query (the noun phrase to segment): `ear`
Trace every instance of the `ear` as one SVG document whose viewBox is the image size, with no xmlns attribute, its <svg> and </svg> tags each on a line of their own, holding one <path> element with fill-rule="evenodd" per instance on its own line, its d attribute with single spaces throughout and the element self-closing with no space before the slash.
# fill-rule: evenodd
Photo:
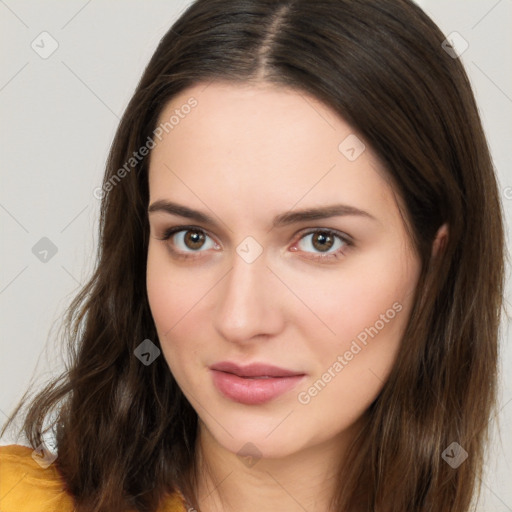
<svg viewBox="0 0 512 512">
<path fill-rule="evenodd" d="M 446 246 L 448 240 L 449 232 L 448 226 L 445 222 L 438 230 L 435 237 L 432 248 L 432 257 L 434 258 L 443 252 Z"/>
</svg>

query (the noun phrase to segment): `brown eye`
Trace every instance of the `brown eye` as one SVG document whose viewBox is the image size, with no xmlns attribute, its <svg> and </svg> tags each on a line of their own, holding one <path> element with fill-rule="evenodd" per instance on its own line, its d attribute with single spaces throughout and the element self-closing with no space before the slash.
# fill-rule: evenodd
<svg viewBox="0 0 512 512">
<path fill-rule="evenodd" d="M 324 232 L 317 232 L 312 235 L 312 241 L 313 247 L 319 251 L 323 252 L 327 251 L 333 247 L 335 240 L 332 234 Z"/>
<path fill-rule="evenodd" d="M 195 250 L 200 249 L 204 245 L 206 238 L 203 232 L 189 230 L 185 232 L 184 241 L 185 245 L 190 249 Z"/>
<path fill-rule="evenodd" d="M 169 240 L 176 250 L 183 253 L 202 252 L 211 249 L 219 250 L 220 246 L 207 234 L 203 230 L 190 228 L 186 229 L 174 229 L 162 238 L 165 240 Z"/>
<path fill-rule="evenodd" d="M 341 235 L 329 230 L 318 230 L 304 234 L 297 244 L 297 248 L 301 251 L 315 255 L 321 255 L 332 256 L 343 251 L 346 247 L 350 245 L 350 242 Z"/>
</svg>

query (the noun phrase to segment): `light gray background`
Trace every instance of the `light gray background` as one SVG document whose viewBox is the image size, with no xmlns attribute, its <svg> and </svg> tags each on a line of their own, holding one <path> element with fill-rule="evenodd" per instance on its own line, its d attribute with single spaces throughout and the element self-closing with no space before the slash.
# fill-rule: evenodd
<svg viewBox="0 0 512 512">
<path fill-rule="evenodd" d="M 90 273 L 94 262 L 99 204 L 92 191 L 101 184 L 107 152 L 120 117 L 142 72 L 159 40 L 190 1 L 166 0 L 113 2 L 105 0 L 32 2 L 27 0 L 0 0 L 0 120 L 2 188 L 0 194 L 0 216 L 3 238 L 0 273 L 0 302 L 2 313 L 2 332 L 0 356 L 0 424 L 34 377 L 39 384 L 57 373 L 62 363 L 62 354 L 55 339 L 63 310 Z M 419 2 L 447 35 L 456 30 L 470 45 L 462 57 L 476 94 L 498 175 L 508 225 L 512 214 L 512 183 L 510 145 L 512 110 L 512 0 L 424 0 Z M 505 370 L 510 369 L 512 355 L 507 317 L 502 328 L 502 381 L 499 418 L 501 438 L 496 435 L 483 488 L 483 498 L 478 511 L 512 511 L 512 380 Z M 44 264 L 32 252 L 32 247 L 43 237 L 50 238 L 58 252 Z M 56 51 L 45 60 L 31 48 L 33 40 L 43 52 L 40 33 L 49 32 L 59 45 Z M 507 308 L 511 289 L 509 280 L 507 288 Z M 13 440 L 4 437 L 0 442 L 5 445 Z M 50 42 L 46 39 L 43 47 L 48 50 Z"/>
</svg>

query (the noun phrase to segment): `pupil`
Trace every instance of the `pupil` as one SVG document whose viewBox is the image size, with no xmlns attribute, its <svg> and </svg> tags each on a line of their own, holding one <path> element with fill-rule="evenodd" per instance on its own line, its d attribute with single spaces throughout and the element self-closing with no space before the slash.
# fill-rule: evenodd
<svg viewBox="0 0 512 512">
<path fill-rule="evenodd" d="M 204 244 L 205 238 L 204 234 L 196 231 L 188 231 L 185 236 L 185 242 L 187 246 L 191 249 L 199 249 Z"/>
<path fill-rule="evenodd" d="M 334 242 L 334 238 L 330 234 L 322 233 L 317 233 L 313 238 L 313 244 L 316 249 L 323 252 L 328 251 L 332 247 Z"/>
</svg>

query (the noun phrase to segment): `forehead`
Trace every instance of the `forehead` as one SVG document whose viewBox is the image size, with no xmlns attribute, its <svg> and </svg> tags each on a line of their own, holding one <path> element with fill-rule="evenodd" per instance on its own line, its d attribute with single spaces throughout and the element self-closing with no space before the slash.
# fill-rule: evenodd
<svg viewBox="0 0 512 512">
<path fill-rule="evenodd" d="M 354 131 L 334 111 L 315 98 L 298 91 L 269 84 L 236 84 L 228 82 L 215 82 L 208 84 L 199 84 L 184 91 L 172 99 L 160 115 L 159 124 L 164 126 L 165 122 L 173 118 L 173 125 L 164 136 L 168 148 L 201 149 L 207 152 L 215 152 L 217 157 L 228 151 L 230 160 L 239 159 L 246 165 L 250 159 L 257 158 L 259 162 L 271 157 L 274 167 L 280 163 L 275 160 L 280 157 L 288 161 L 295 157 L 298 161 L 301 156 L 319 157 L 321 152 L 331 160 L 339 155 L 338 143 Z M 186 108 L 193 101 L 197 104 L 194 108 Z M 182 111 L 187 113 L 177 117 Z"/>
<path fill-rule="evenodd" d="M 150 175 L 150 201 L 183 197 L 197 207 L 206 201 L 213 204 L 230 199 L 223 207 L 234 215 L 264 210 L 274 214 L 298 205 L 305 207 L 344 201 L 355 206 L 391 208 L 394 201 L 385 173 L 371 149 L 364 146 L 351 127 L 331 109 L 315 98 L 302 92 L 267 84 L 254 85 L 215 82 L 208 84 L 200 84 L 183 91 L 166 106 L 159 118 L 159 126 L 166 128 L 151 154 Z M 347 147 L 355 151 L 347 154 Z"/>
</svg>

